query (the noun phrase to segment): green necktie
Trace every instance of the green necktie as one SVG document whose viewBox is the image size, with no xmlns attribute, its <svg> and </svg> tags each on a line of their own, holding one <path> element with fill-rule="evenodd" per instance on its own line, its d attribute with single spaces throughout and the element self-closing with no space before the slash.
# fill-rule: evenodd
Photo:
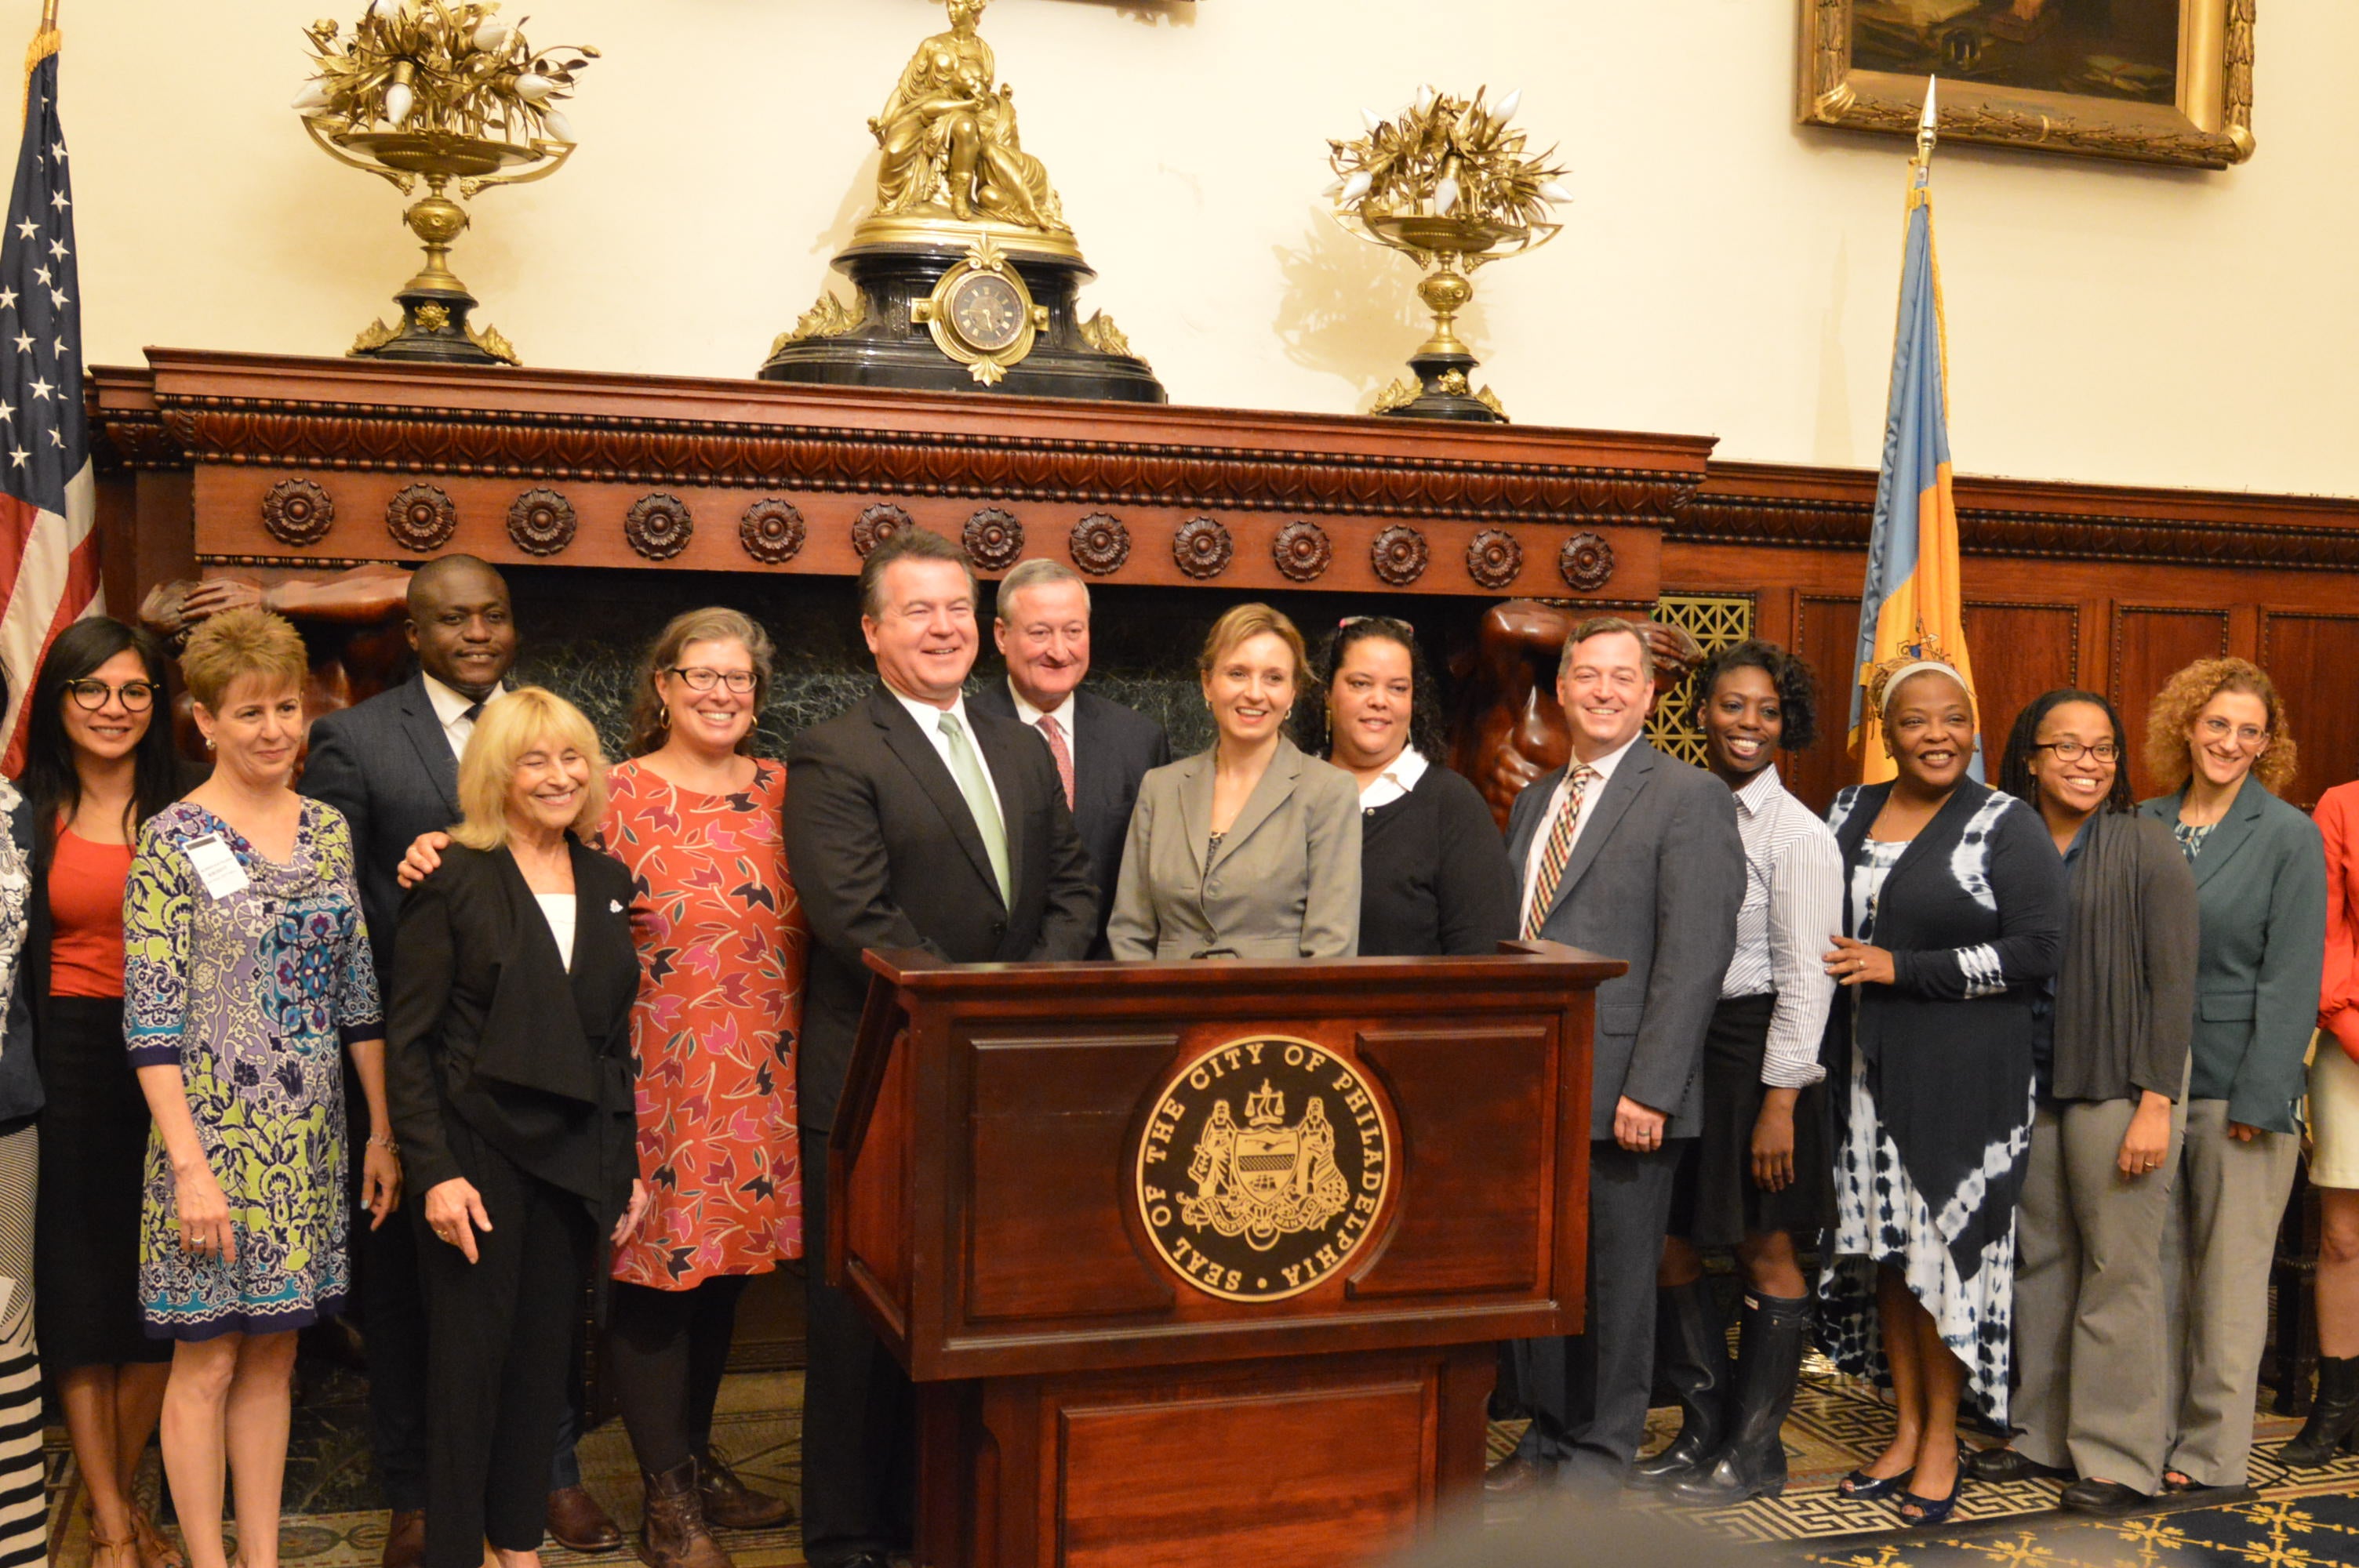
<svg viewBox="0 0 2359 1568">
<path fill-rule="evenodd" d="M 988 779 L 962 724 L 955 714 L 944 711 L 939 722 L 945 741 L 951 772 L 974 818 L 1005 903 L 1012 907 L 1012 892 L 1006 840 L 1003 822 Z"/>
</svg>

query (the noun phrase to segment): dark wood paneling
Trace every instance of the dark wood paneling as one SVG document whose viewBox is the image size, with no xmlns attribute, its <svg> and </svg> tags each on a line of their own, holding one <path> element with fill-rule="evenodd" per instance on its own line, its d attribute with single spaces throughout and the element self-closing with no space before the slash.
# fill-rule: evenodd
<svg viewBox="0 0 2359 1568">
<path fill-rule="evenodd" d="M 1382 1382 L 1313 1374 L 1267 1378 L 1251 1385 L 1200 1379 L 1160 1398 L 1118 1388 L 1063 1404 L 1057 1432 L 1059 1460 L 1052 1472 L 1061 1497 L 1061 1550 L 1056 1561 L 1069 1568 L 1228 1568 L 1234 1563 L 1375 1561 L 1408 1542 L 1430 1499 L 1428 1481 L 1438 1435 L 1438 1367 L 1430 1365 L 1419 1375 Z"/>
<path fill-rule="evenodd" d="M 1353 1296 L 1372 1298 L 1533 1289 L 1548 1246 L 1555 1176 L 1546 1123 L 1557 1098 L 1554 1039 L 1545 1028 L 1369 1031 L 1359 1036 L 1359 1056 L 1379 1077 L 1401 1112 L 1403 1202 L 1388 1239 L 1350 1283 Z M 1450 1083 L 1471 1073 L 1483 1076 L 1495 1092 L 1474 1098 L 1449 1093 Z"/>
<path fill-rule="evenodd" d="M 1123 1172 L 1136 1107 L 1175 1059 L 1178 1037 L 1163 1034 L 1126 1040 L 1115 1037 L 1055 1041 L 977 1039 L 974 1048 L 967 1262 L 971 1316 L 978 1320 L 1156 1312 L 1171 1305 L 1174 1293 L 1134 1245 L 1118 1203 L 1054 1204 L 1041 1201 L 1042 1193 L 1104 1189 L 1113 1196 L 1108 1173 Z M 1040 1259 L 1059 1259 L 1059 1268 L 1044 1271 Z"/>
<path fill-rule="evenodd" d="M 2353 700 L 2354 677 L 2359 677 L 2359 615 L 2270 613 L 2264 618 L 2261 632 L 2261 661 L 2284 695 L 2299 752 L 2299 768 L 2290 796 L 2307 808 L 2326 790 L 2359 775 L 2359 703 Z"/>
<path fill-rule="evenodd" d="M 1859 599 L 1799 594 L 1795 596 L 1794 623 L 1788 645 L 1810 663 L 1818 676 L 1820 693 L 1819 740 L 1811 751 L 1797 755 L 1780 756 L 1779 764 L 1788 787 L 1811 808 L 1823 814 L 1841 787 L 1857 779 L 1857 767 L 1846 749 L 1859 622 Z"/>
<path fill-rule="evenodd" d="M 2122 716 L 2128 738 L 2133 789 L 2141 799 L 2158 793 L 2161 786 L 2144 761 L 2147 708 L 2171 674 L 2198 659 L 2220 657 L 2230 652 L 2228 612 L 2224 610 L 2116 604 L 2114 613 L 2109 694 Z"/>
<path fill-rule="evenodd" d="M 2072 604 L 2013 604 L 1969 600 L 1964 607 L 1963 620 L 1978 702 L 1986 777 L 1995 782 L 2008 734 L 2017 715 L 2033 699 L 2049 690 L 2079 684 L 2079 611 Z"/>
</svg>

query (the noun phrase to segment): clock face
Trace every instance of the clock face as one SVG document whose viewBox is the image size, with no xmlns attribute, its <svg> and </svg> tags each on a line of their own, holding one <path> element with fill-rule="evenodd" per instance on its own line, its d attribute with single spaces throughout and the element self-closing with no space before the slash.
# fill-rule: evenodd
<svg viewBox="0 0 2359 1568">
<path fill-rule="evenodd" d="M 989 273 L 974 273 L 955 284 L 949 303 L 949 318 L 959 335 L 972 347 L 985 353 L 995 353 L 1016 344 L 1027 323 L 1027 304 L 1015 285 L 1002 276 Z"/>
</svg>

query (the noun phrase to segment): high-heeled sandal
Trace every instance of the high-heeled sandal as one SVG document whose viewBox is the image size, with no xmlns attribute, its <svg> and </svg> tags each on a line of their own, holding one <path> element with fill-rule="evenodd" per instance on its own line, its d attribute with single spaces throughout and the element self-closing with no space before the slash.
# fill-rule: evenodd
<svg viewBox="0 0 2359 1568">
<path fill-rule="evenodd" d="M 99 1533 L 93 1522 L 89 1537 L 91 1544 L 90 1568 L 135 1568 L 138 1562 L 136 1533 L 121 1539 L 109 1539 Z M 125 1563 L 121 1553 L 132 1553 L 129 1563 Z"/>
<path fill-rule="evenodd" d="M 141 1568 L 189 1568 L 185 1555 L 164 1533 L 146 1509 L 135 1507 L 131 1511 L 132 1537 Z"/>
<path fill-rule="evenodd" d="M 1891 1478 L 1869 1476 L 1864 1469 L 1855 1469 L 1838 1481 L 1836 1490 L 1839 1497 L 1849 1501 L 1878 1501 L 1900 1492 L 1913 1479 L 1913 1468 Z"/>
<path fill-rule="evenodd" d="M 1956 1474 L 1951 1493 L 1945 1498 L 1938 1498 L 1925 1497 L 1910 1491 L 1902 1491 L 1897 1505 L 1902 1521 L 1906 1527 L 1919 1529 L 1935 1527 L 1947 1521 L 1954 1510 L 1961 1498 L 1966 1475 L 1962 1461 Z"/>
</svg>

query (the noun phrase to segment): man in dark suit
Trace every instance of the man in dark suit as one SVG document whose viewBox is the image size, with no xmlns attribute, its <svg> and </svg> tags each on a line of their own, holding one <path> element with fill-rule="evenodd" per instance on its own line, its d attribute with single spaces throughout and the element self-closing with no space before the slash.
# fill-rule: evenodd
<svg viewBox="0 0 2359 1568">
<path fill-rule="evenodd" d="M 419 666 L 409 681 L 347 709 L 323 716 L 311 726 L 301 792 L 336 807 L 351 823 L 360 891 L 383 995 L 392 992 L 395 936 L 403 898 L 395 872 L 406 849 L 421 832 L 446 830 L 459 819 L 458 758 L 484 704 L 496 697 L 517 652 L 517 638 L 506 584 L 489 565 L 473 557 L 453 554 L 425 563 L 408 582 L 407 635 Z M 385 1568 L 413 1568 L 423 1555 L 427 1428 L 427 1334 L 414 1225 L 403 1222 L 360 1234 L 358 1245 L 375 1458 L 393 1516 L 383 1557 Z M 579 1415 L 568 1419 L 553 1465 L 549 1526 L 560 1543 L 576 1551 L 610 1551 L 621 1545 L 621 1531 L 582 1487 L 573 1452 Z"/>
<path fill-rule="evenodd" d="M 862 627 L 881 683 L 852 710 L 803 732 L 790 750 L 787 816 L 788 860 L 812 935 L 799 1078 L 806 1234 L 818 1246 L 828 1234 L 828 1142 L 868 986 L 863 949 L 912 946 L 960 962 L 1079 959 L 1095 934 L 1097 911 L 1084 853 L 1050 752 L 1013 720 L 969 708 L 961 693 L 978 650 L 974 579 L 961 550 L 940 535 L 906 527 L 875 548 L 861 572 Z M 814 1252 L 806 1270 L 808 1368 L 804 1400 L 802 1510 L 805 1554 L 814 1568 L 882 1568 L 908 1532 L 913 1407 L 910 1387 L 848 1296 L 825 1283 L 823 1260 Z"/>
<path fill-rule="evenodd" d="M 1092 879 L 1097 892 L 1097 924 L 1091 957 L 1109 957 L 1105 933 L 1138 785 L 1147 771 L 1171 762 L 1169 743 L 1162 727 L 1148 717 L 1080 687 L 1091 666 L 1091 603 L 1088 587 L 1077 572 L 1057 561 L 1040 557 L 1019 563 L 1000 584 L 994 626 L 995 641 L 1006 664 L 1006 680 L 989 684 L 974 699 L 976 709 L 1018 719 L 1039 735 L 1056 761 L 1063 789 L 1089 857 Z"/>
<path fill-rule="evenodd" d="M 1516 1385 L 1535 1417 L 1516 1454 L 1494 1469 L 1485 1485 L 1495 1493 L 1524 1492 L 1564 1476 L 1582 1484 L 1618 1484 L 1642 1437 L 1652 1374 L 1655 1288 L 1680 1149 L 1701 1131 L 1699 1071 L 1704 1039 L 1733 952 L 1746 875 L 1732 796 L 1707 773 L 1657 752 L 1640 735 L 1654 694 L 1651 654 L 1638 627 L 1601 616 L 1573 629 L 1559 666 L 1557 693 L 1572 728 L 1571 762 L 1523 789 L 1509 816 L 1509 855 L 1522 880 L 1522 932 L 1626 960 L 1629 972 L 1598 989 L 1594 1038 L 1586 1333 L 1574 1338 L 1530 1340 L 1516 1347 Z"/>
</svg>

